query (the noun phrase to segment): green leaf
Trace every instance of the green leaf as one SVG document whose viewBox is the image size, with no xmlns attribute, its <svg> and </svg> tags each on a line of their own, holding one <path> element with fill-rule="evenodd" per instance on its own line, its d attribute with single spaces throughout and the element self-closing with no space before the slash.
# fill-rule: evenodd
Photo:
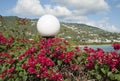
<svg viewBox="0 0 120 81">
<path fill-rule="evenodd" d="M 14 80 L 16 81 L 20 81 L 18 77 L 17 79 Z"/>
<path fill-rule="evenodd" d="M 104 68 L 101 68 L 102 73 L 105 74 L 106 74 L 106 72 Z"/>
<path fill-rule="evenodd" d="M 25 76 L 27 75 L 23 76 L 23 81 L 26 81 L 27 80 L 27 76 Z"/>
<path fill-rule="evenodd" d="M 93 75 L 91 76 L 95 75 L 95 70 L 91 70 L 90 72 L 89 70 L 90 75 Z"/>
<path fill-rule="evenodd" d="M 17 66 L 16 70 L 18 71 L 22 71 L 24 69 L 18 65 Z"/>
<path fill-rule="evenodd" d="M 115 78 L 113 73 L 112 72 L 108 72 L 107 76 L 112 80 L 116 79 Z"/>
<path fill-rule="evenodd" d="M 45 78 L 44 81 L 48 81 L 48 78 Z"/>
<path fill-rule="evenodd" d="M 108 72 L 107 76 L 108 74 L 109 78 L 112 74 L 112 72 Z"/>
<path fill-rule="evenodd" d="M 63 80 L 66 81 L 70 81 L 67 79 Z"/>
<path fill-rule="evenodd" d="M 77 59 L 74 59 L 73 62 L 74 63 L 78 64 L 79 63 Z"/>
<path fill-rule="evenodd" d="M 116 80 L 117 78 L 117 81 L 120 81 L 120 74 L 116 74 L 115 77 Z"/>
<path fill-rule="evenodd" d="M 2 77 L 1 79 L 0 77 L 0 81 L 3 81 Z"/>
<path fill-rule="evenodd" d="M 19 72 L 19 76 L 23 76 L 23 72 Z"/>
<path fill-rule="evenodd" d="M 100 74 L 96 74 L 96 78 L 99 79 L 103 78 L 102 77 Z"/>
<path fill-rule="evenodd" d="M 83 58 L 79 57 L 76 59 L 80 62 L 82 59 Z"/>
<path fill-rule="evenodd" d="M 28 77 L 27 78 L 27 74 L 25 70 L 24 69 L 23 76 L 24 74 L 23 79 L 25 81 L 26 81 Z"/>
<path fill-rule="evenodd" d="M 59 60 L 57 62 L 59 66 L 63 63 L 61 62 L 63 61 Z"/>
<path fill-rule="evenodd" d="M 95 65 L 95 69 L 98 70 L 99 66 L 97 65 Z"/>
</svg>

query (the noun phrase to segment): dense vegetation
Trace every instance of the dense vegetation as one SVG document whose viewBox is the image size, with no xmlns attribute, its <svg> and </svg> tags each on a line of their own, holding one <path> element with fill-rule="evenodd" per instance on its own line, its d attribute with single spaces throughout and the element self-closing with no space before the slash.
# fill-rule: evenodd
<svg viewBox="0 0 120 81">
<path fill-rule="evenodd" d="M 36 41 L 24 39 L 15 38 L 11 37 L 5 37 L 1 32 L 0 34 L 0 81 L 82 81 L 93 80 L 91 79 L 98 81 L 120 81 L 120 54 L 116 51 L 120 50 L 120 44 L 113 44 L 115 51 L 111 52 L 106 52 L 99 48 L 96 50 L 86 47 L 84 47 L 84 51 L 80 49 L 78 48 L 80 47 L 74 47 L 76 48 L 71 47 L 68 41 L 58 38 L 52 38 L 46 39 L 42 38 L 42 39 Z"/>
</svg>

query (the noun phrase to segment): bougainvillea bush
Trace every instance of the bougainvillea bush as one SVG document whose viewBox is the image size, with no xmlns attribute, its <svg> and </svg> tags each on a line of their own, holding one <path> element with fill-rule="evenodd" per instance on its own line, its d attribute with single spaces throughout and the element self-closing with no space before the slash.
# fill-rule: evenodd
<svg viewBox="0 0 120 81">
<path fill-rule="evenodd" d="M 86 47 L 84 47 L 84 49 L 86 53 L 86 58 L 83 60 L 86 62 L 84 62 L 88 73 L 90 74 L 90 78 L 96 79 L 102 81 L 120 81 L 120 54 L 116 52 L 118 51 L 116 50 L 119 50 L 120 49 L 120 45 L 118 44 L 113 44 L 113 46 L 116 51 L 110 52 L 106 52 L 99 48 L 96 50 Z"/>
<path fill-rule="evenodd" d="M 58 38 L 51 38 L 47 39 L 43 38 L 37 41 L 32 41 L 24 39 L 16 39 L 12 37 L 6 37 L 1 34 L 0 35 L 0 81 L 83 81 L 92 80 L 105 81 L 109 81 L 113 80 L 120 81 L 120 54 L 116 51 L 120 50 L 120 45 L 118 44 L 113 44 L 113 48 L 116 50 L 113 52 L 106 52 L 99 48 L 96 50 L 86 47 L 82 50 L 77 47 L 73 47 L 65 40 Z"/>
</svg>

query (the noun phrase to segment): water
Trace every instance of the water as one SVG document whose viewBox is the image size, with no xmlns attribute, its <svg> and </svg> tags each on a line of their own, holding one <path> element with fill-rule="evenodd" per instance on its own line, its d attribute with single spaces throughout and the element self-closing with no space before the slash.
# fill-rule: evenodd
<svg viewBox="0 0 120 81">
<path fill-rule="evenodd" d="M 91 48 L 95 49 L 100 48 L 107 52 L 114 51 L 114 50 L 112 46 L 113 45 L 84 45 L 87 46 L 90 48 Z M 83 48 L 85 46 L 80 46 L 80 48 Z"/>
</svg>

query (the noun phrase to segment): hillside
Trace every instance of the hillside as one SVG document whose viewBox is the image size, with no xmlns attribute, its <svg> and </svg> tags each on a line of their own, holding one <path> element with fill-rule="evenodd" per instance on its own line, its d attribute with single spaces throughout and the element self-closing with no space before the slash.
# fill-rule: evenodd
<svg viewBox="0 0 120 81">
<path fill-rule="evenodd" d="M 72 23 L 66 23 L 62 22 L 61 24 L 61 28 L 59 34 L 55 37 L 60 37 L 64 39 L 68 39 L 67 40 L 74 44 L 78 44 L 95 43 L 106 43 L 119 42 L 120 38 L 120 33 L 114 33 L 103 30 L 96 27 L 90 26 L 84 24 Z M 16 16 L 6 16 L 4 17 L 0 16 L 0 32 L 1 32 L 9 36 L 21 37 L 26 38 L 30 38 L 28 39 L 33 38 L 40 37 L 38 32 L 37 31 L 36 27 L 37 19 L 30 19 L 24 18 L 20 18 Z"/>
<path fill-rule="evenodd" d="M 78 41 L 82 43 L 107 43 L 116 42 L 120 42 L 119 39 L 120 41 L 120 33 L 115 33 L 106 31 L 96 27 L 90 26 L 84 24 L 70 23 L 62 23 L 62 27 L 63 26 L 72 30 L 69 32 L 70 31 L 66 31 L 69 33 L 74 32 L 75 34 L 70 35 L 72 34 L 65 34 L 66 37 L 71 38 L 70 41 L 71 39 L 77 41 Z"/>
</svg>

